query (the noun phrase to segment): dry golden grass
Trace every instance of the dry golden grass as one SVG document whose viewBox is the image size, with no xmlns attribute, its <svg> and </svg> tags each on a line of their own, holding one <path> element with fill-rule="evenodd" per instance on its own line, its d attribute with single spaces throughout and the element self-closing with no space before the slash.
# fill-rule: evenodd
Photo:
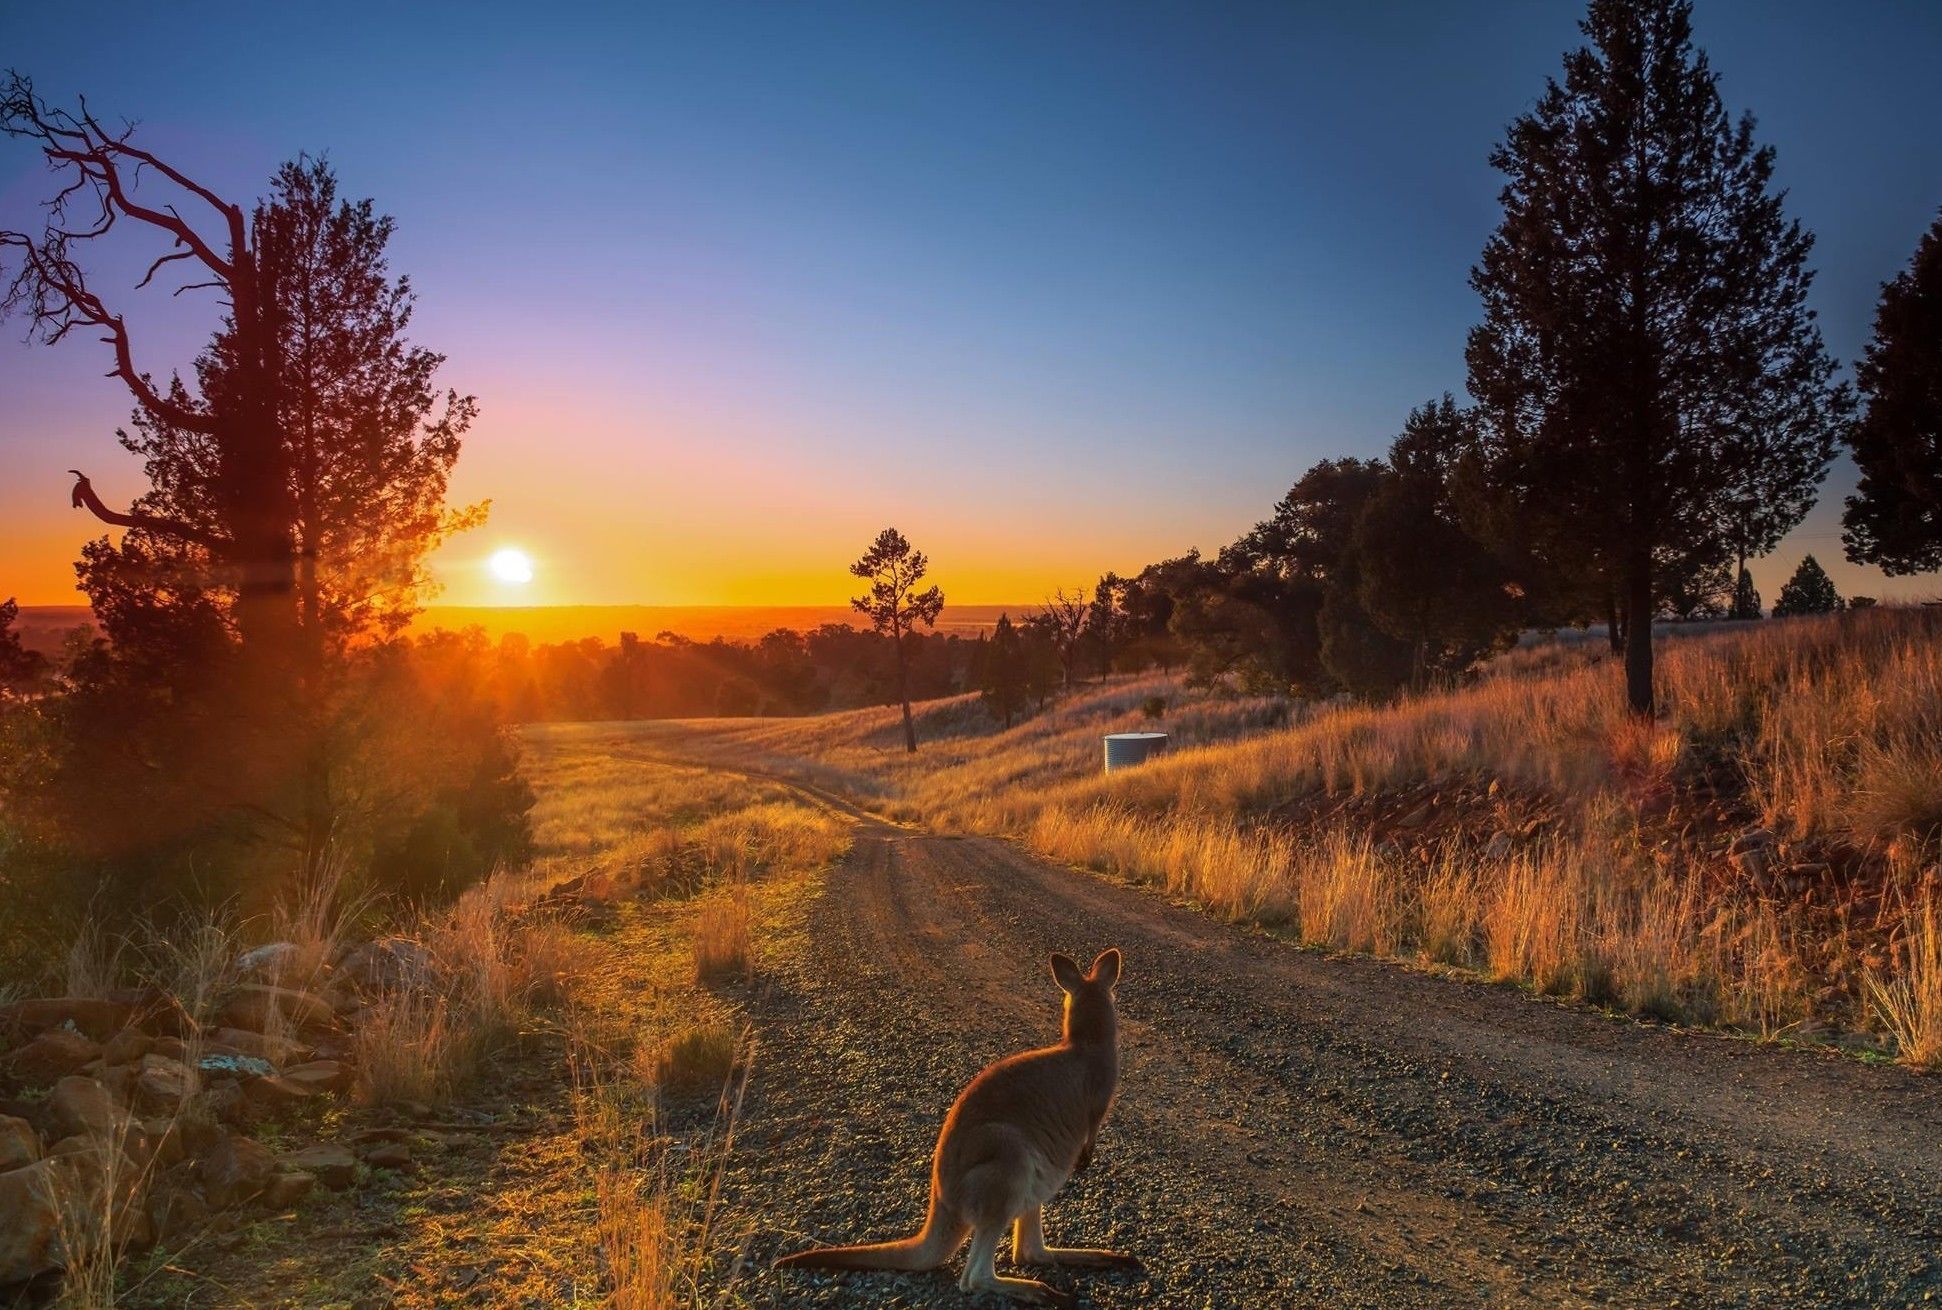
<svg viewBox="0 0 1942 1310">
<path fill-rule="evenodd" d="M 712 1027 L 693 1030 L 662 1050 L 662 1061 L 680 1060 L 683 1075 L 716 1092 L 718 1109 L 712 1124 L 677 1141 L 663 1135 L 660 1105 L 652 1085 L 611 1068 L 601 1053 L 583 1046 L 576 1062 L 575 1122 L 584 1155 L 591 1161 L 597 1232 L 606 1286 L 606 1303 L 618 1310 L 665 1310 L 701 1304 L 701 1284 L 708 1273 L 720 1294 L 727 1295 L 737 1282 L 736 1270 L 715 1271 L 712 1264 L 724 1219 L 720 1188 L 741 1114 L 754 1045 L 746 1032 Z"/>
<path fill-rule="evenodd" d="M 643 727 L 633 733 L 642 748 L 756 766 L 842 791 L 891 815 L 955 829 L 1016 835 L 1050 857 L 1150 883 L 1231 916 L 1284 927 L 1305 943 L 1437 961 L 1652 1016 L 1732 1025 L 1771 1037 L 1830 1022 L 1877 1030 L 1910 1062 L 1922 1063 L 1924 1023 L 1886 1017 L 1934 1013 L 1919 924 L 1906 918 L 1907 891 L 1937 877 L 1942 840 L 1942 611 L 1882 608 L 1834 617 L 1732 625 L 1665 640 L 1658 669 L 1663 713 L 1643 724 L 1626 712 L 1618 667 L 1596 639 L 1541 644 L 1509 652 L 1469 686 L 1380 706 L 1347 703 L 1299 706 L 1195 691 L 1159 674 L 1106 682 L 1002 733 L 969 696 L 919 707 L 920 753 L 901 752 L 894 709 L 856 711 L 810 720 L 734 720 Z M 1548 837 L 1506 849 L 1382 828 L 1385 803 L 1487 782 L 1551 817 Z M 1761 883 L 1727 862 L 1688 817 L 1710 804 L 1770 830 L 1797 865 L 1843 869 L 1845 904 L 1797 900 L 1805 880 Z M 1100 734 L 1148 726 L 1142 704 L 1164 697 L 1173 753 L 1133 771 L 1101 774 Z M 1904 943 L 1870 972 L 1878 941 Z"/>
<path fill-rule="evenodd" d="M 571 940 L 561 926 L 530 911 L 538 885 L 523 876 L 497 873 L 462 894 L 450 907 L 422 915 L 412 938 L 424 951 L 430 967 L 379 995 L 363 1012 L 352 1034 L 358 1099 L 373 1104 L 401 1101 L 442 1102 L 474 1075 L 483 1059 L 565 995 L 576 968 Z"/>
<path fill-rule="evenodd" d="M 1869 990 L 1884 1023 L 1895 1036 L 1905 1060 L 1926 1069 L 1942 1068 L 1942 915 L 1934 898 L 1929 898 L 1907 918 L 1900 950 L 1900 971 L 1885 978 L 1870 977 Z"/>
<path fill-rule="evenodd" d="M 710 899 L 698 908 L 694 938 L 695 975 L 698 981 L 710 983 L 734 977 L 746 978 L 753 970 L 753 934 L 749 901 L 744 885 L 735 884 L 724 894 Z"/>
</svg>

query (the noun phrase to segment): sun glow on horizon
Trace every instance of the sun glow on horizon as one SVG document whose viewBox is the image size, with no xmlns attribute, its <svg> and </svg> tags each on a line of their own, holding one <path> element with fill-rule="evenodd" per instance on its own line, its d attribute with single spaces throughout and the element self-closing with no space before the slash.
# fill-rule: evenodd
<svg viewBox="0 0 1942 1310">
<path fill-rule="evenodd" d="M 487 562 L 488 570 L 497 582 L 513 585 L 523 585 L 531 582 L 534 576 L 534 567 L 530 556 L 521 550 L 509 547 L 500 549 L 491 555 Z"/>
</svg>

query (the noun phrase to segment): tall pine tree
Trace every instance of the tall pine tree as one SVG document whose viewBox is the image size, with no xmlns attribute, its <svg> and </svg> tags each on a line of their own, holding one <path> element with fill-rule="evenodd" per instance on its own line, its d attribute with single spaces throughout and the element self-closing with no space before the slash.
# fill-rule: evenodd
<svg viewBox="0 0 1942 1310">
<path fill-rule="evenodd" d="M 1844 514 L 1844 542 L 1849 560 L 1877 565 L 1892 576 L 1942 569 L 1942 216 L 1920 242 L 1910 267 L 1884 286 L 1877 311 L 1874 336 L 1855 372 L 1866 407 L 1846 438 L 1861 476 Z"/>
<path fill-rule="evenodd" d="M 1843 606 L 1835 584 L 1811 554 L 1804 557 L 1794 574 L 1782 588 L 1773 607 L 1774 617 L 1834 613 Z"/>
<path fill-rule="evenodd" d="M 1627 700 L 1639 714 L 1654 709 L 1652 627 L 1660 560 L 1756 549 L 1798 522 L 1825 471 L 1846 404 L 1807 304 L 1811 237 L 1782 213 L 1782 195 L 1772 188 L 1773 152 L 1754 143 L 1752 118 L 1729 119 L 1706 56 L 1693 46 L 1688 0 L 1594 0 L 1581 26 L 1590 44 L 1565 57 L 1563 83 L 1551 82 L 1535 108 L 1515 122 L 1491 161 L 1506 177 L 1503 219 L 1472 275 L 1485 312 L 1468 345 L 1469 383 L 1485 419 L 1486 484 L 1549 563 L 1587 592 L 1608 591 L 1624 620 Z"/>
</svg>

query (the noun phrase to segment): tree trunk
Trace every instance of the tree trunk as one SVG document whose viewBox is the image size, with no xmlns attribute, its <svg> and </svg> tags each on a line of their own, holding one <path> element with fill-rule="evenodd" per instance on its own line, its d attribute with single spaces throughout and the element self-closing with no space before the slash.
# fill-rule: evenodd
<svg viewBox="0 0 1942 1310">
<path fill-rule="evenodd" d="M 896 647 L 897 659 L 898 690 L 902 709 L 902 717 L 907 753 L 916 754 L 917 745 L 908 688 L 906 656 L 901 633 L 897 633 L 892 637 Z"/>
<path fill-rule="evenodd" d="M 1652 563 L 1649 552 L 1640 551 L 1629 563 L 1626 576 L 1627 592 L 1627 610 L 1625 626 L 1625 662 L 1628 706 L 1634 714 L 1647 718 L 1654 714 L 1652 625 L 1653 593 Z"/>
</svg>

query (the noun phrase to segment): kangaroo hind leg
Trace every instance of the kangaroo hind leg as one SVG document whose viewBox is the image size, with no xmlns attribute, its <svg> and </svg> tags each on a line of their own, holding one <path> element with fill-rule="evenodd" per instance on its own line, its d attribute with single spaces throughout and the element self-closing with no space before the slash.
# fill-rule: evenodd
<svg viewBox="0 0 1942 1310">
<path fill-rule="evenodd" d="M 1045 1243 L 1042 1224 L 1042 1207 L 1034 1207 L 1017 1216 L 1013 1231 L 1013 1261 L 1022 1265 L 1060 1265 L 1076 1267 L 1137 1269 L 1142 1267 L 1137 1258 L 1129 1254 L 1101 1248 L 1069 1248 L 1051 1247 Z"/>
<path fill-rule="evenodd" d="M 1005 1224 L 1000 1223 L 981 1224 L 973 1232 L 965 1266 L 959 1284 L 960 1290 L 971 1293 L 988 1292 L 1027 1304 L 1066 1308 L 1077 1307 L 1077 1297 L 1037 1280 L 997 1275 L 995 1265 L 996 1251 L 1005 1233 Z"/>
</svg>

